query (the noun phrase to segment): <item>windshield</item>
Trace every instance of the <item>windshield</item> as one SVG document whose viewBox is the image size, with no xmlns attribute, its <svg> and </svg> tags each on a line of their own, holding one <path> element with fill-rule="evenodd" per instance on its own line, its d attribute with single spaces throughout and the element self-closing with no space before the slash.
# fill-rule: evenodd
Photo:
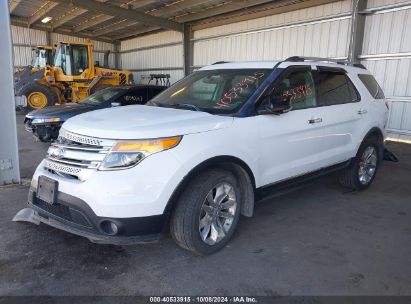
<svg viewBox="0 0 411 304">
<path fill-rule="evenodd" d="M 103 104 L 108 101 L 114 97 L 121 95 L 122 95 L 122 93 L 126 91 L 125 89 L 117 88 L 107 88 L 99 91 L 87 97 L 80 102 L 83 103 L 93 105 L 99 105 Z"/>
<path fill-rule="evenodd" d="M 198 71 L 183 79 L 168 89 L 151 100 L 150 105 L 189 109 L 214 113 L 234 113 L 247 101 L 270 73 L 272 69 L 228 69 L 226 70 L 210 70 Z"/>
<path fill-rule="evenodd" d="M 80 45 L 72 44 L 74 45 L 66 44 L 60 44 L 56 51 L 55 57 L 54 66 L 59 67 L 62 69 L 65 75 L 77 76 L 83 73 L 88 67 L 88 49 L 86 45 Z"/>
<path fill-rule="evenodd" d="M 34 51 L 34 55 L 31 66 L 35 67 L 39 67 L 43 68 L 44 67 L 49 63 L 48 60 L 48 50 L 42 49 L 37 49 Z"/>
</svg>

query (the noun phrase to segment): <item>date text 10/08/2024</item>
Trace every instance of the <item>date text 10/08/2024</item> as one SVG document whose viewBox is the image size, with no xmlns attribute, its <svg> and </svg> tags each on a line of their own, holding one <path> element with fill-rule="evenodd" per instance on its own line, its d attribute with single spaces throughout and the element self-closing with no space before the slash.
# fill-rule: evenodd
<svg viewBox="0 0 411 304">
<path fill-rule="evenodd" d="M 224 296 L 218 297 L 220 296 L 197 296 L 193 297 L 187 296 L 163 296 L 159 297 L 150 297 L 149 300 L 150 303 L 259 303 L 255 297 L 241 296 L 234 296 L 228 297 Z"/>
</svg>

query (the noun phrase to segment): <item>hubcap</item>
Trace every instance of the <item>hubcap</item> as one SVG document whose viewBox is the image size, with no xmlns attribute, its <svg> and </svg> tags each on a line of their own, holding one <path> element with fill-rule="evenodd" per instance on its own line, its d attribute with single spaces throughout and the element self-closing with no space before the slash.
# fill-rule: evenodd
<svg viewBox="0 0 411 304">
<path fill-rule="evenodd" d="M 376 149 L 372 146 L 368 146 L 364 151 L 361 157 L 359 167 L 358 174 L 360 183 L 364 185 L 368 184 L 371 180 L 375 174 L 376 170 L 377 162 L 377 153 Z"/>
<path fill-rule="evenodd" d="M 234 188 L 231 184 L 225 182 L 217 185 L 209 192 L 204 200 L 200 213 L 199 222 L 199 230 L 201 238 L 206 244 L 213 245 L 225 238 L 233 223 L 237 205 L 236 196 Z"/>
<path fill-rule="evenodd" d="M 35 109 L 39 109 L 44 108 L 47 104 L 47 98 L 44 93 L 38 92 L 33 92 L 27 97 L 27 101 L 31 108 Z"/>
</svg>

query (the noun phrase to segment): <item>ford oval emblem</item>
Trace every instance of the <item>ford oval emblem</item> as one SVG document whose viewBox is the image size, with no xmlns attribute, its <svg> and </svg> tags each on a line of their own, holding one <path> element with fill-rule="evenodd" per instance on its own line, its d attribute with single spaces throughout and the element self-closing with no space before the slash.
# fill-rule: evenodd
<svg viewBox="0 0 411 304">
<path fill-rule="evenodd" d="M 59 147 L 57 148 L 52 150 L 51 152 L 51 156 L 58 159 L 64 158 L 65 154 L 65 148 L 61 147 Z"/>
</svg>

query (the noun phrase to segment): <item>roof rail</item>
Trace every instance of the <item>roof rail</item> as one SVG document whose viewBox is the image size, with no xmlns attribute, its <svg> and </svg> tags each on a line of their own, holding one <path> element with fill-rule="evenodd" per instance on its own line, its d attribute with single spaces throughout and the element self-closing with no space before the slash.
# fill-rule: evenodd
<svg viewBox="0 0 411 304">
<path fill-rule="evenodd" d="M 316 57 L 293 56 L 292 56 L 284 60 L 284 61 L 295 62 L 315 61 L 334 63 L 342 65 L 358 67 L 366 70 L 365 66 L 360 63 L 354 63 L 347 60 L 337 59 L 328 58 Z"/>
<path fill-rule="evenodd" d="M 212 64 L 213 65 L 226 63 L 229 63 L 229 61 L 218 61 Z"/>
</svg>

